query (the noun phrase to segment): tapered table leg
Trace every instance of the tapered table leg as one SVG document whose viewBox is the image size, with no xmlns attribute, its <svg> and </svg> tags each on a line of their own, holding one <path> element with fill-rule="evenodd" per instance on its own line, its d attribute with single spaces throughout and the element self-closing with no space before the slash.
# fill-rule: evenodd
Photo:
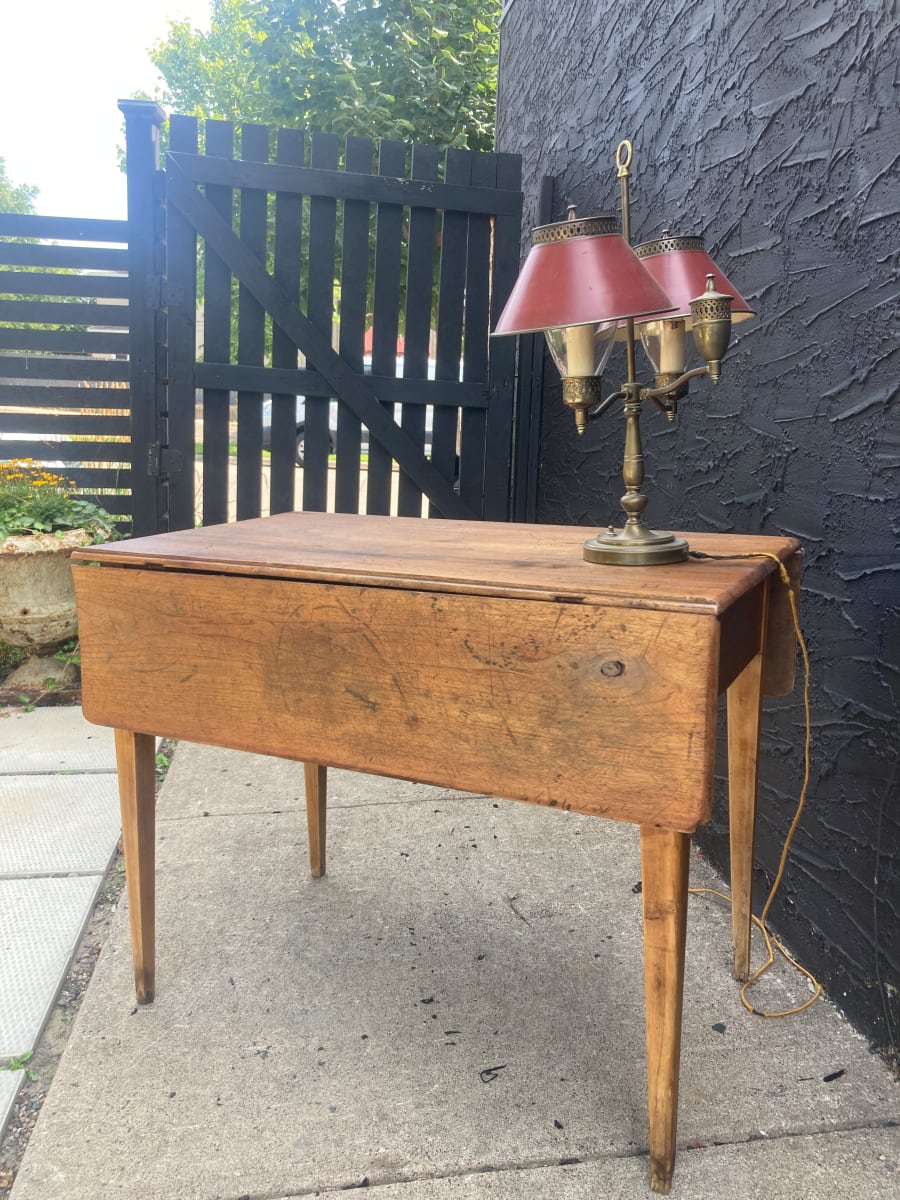
<svg viewBox="0 0 900 1200">
<path fill-rule="evenodd" d="M 304 762 L 310 869 L 312 877 L 321 877 L 326 873 L 326 811 L 327 789 L 327 767 Z"/>
<path fill-rule="evenodd" d="M 642 825 L 641 842 L 645 985 L 647 1061 L 650 1150 L 650 1183 L 652 1191 L 665 1194 L 670 1190 L 675 1158 L 683 991 L 690 835 Z"/>
<path fill-rule="evenodd" d="M 150 735 L 115 729 L 115 740 L 119 790 L 136 996 L 139 1004 L 152 1003 L 155 990 L 155 738 Z"/>
<path fill-rule="evenodd" d="M 752 885 L 756 812 L 763 670 L 763 656 L 759 653 L 748 665 L 727 690 L 729 799 L 730 863 L 734 965 L 734 978 L 745 982 L 750 976 L 750 958 Z"/>
</svg>

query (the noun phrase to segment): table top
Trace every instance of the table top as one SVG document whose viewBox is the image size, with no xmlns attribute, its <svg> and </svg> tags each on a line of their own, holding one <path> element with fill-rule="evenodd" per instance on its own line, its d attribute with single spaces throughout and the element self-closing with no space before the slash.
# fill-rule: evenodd
<svg viewBox="0 0 900 1200">
<path fill-rule="evenodd" d="M 776 569 L 769 558 L 699 559 L 666 566 L 626 567 L 585 563 L 581 544 L 595 531 L 582 527 L 293 512 L 223 525 L 204 527 L 89 547 L 75 552 L 73 560 L 111 566 L 214 573 L 563 602 L 613 607 L 721 613 Z M 787 562 L 801 549 L 795 538 L 691 533 L 685 535 L 692 550 L 716 557 L 766 551 Z"/>
</svg>

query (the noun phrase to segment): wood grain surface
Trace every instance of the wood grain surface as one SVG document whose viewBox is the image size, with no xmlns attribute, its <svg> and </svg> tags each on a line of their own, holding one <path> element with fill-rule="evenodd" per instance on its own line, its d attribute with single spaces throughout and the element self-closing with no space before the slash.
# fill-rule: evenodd
<svg viewBox="0 0 900 1200">
<path fill-rule="evenodd" d="M 161 570 L 112 570 L 81 564 L 73 568 L 78 598 L 85 716 L 97 723 L 326 764 L 690 831 L 709 817 L 717 684 L 718 622 L 707 613 L 622 610 L 563 603 Z"/>
<path fill-rule="evenodd" d="M 583 562 L 580 547 L 596 531 L 578 527 L 384 517 L 299 512 L 112 543 L 76 553 L 75 558 L 107 564 L 147 566 L 473 594 L 567 600 L 572 603 L 719 614 L 776 569 L 770 559 L 693 560 L 669 566 L 617 567 Z M 693 549 L 713 556 L 768 550 L 786 561 L 796 555 L 800 545 L 794 538 L 684 533 Z"/>
</svg>

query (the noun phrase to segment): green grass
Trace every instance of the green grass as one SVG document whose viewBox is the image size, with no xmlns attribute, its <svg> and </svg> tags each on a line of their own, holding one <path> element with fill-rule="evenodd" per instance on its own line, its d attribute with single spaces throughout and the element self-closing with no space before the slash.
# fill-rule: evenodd
<svg viewBox="0 0 900 1200">
<path fill-rule="evenodd" d="M 23 1070 L 30 1081 L 34 1082 L 38 1080 L 39 1076 L 35 1071 L 26 1065 L 33 1056 L 33 1051 L 29 1051 L 19 1055 L 8 1059 L 4 1064 L 0 1065 L 0 1070 L 11 1071 Z"/>
<path fill-rule="evenodd" d="M 0 642 L 0 677 L 5 676 L 30 657 L 27 649 Z"/>
</svg>

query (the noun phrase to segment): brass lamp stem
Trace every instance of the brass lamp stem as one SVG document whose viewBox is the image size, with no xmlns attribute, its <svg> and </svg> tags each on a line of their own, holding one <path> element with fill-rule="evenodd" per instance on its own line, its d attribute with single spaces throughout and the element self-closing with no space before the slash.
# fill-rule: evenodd
<svg viewBox="0 0 900 1200">
<path fill-rule="evenodd" d="M 626 525 L 634 528 L 642 523 L 642 515 L 649 501 L 641 490 L 645 476 L 640 424 L 641 396 L 637 383 L 625 384 L 626 397 L 624 408 L 626 422 L 625 443 L 623 459 L 623 478 L 626 488 L 626 493 L 621 499 L 621 506 L 626 515 Z"/>
<path fill-rule="evenodd" d="M 632 144 L 626 139 L 621 142 L 617 148 L 616 155 L 617 174 L 620 181 L 622 217 L 622 237 L 631 246 L 630 227 L 630 195 L 629 190 L 630 166 L 632 159 Z M 634 384 L 636 379 L 635 334 L 634 319 L 629 317 L 626 323 L 626 348 L 628 384 Z"/>
<path fill-rule="evenodd" d="M 621 506 L 626 516 L 625 526 L 620 530 L 613 528 L 584 543 L 583 555 L 586 561 L 612 565 L 647 565 L 679 562 L 687 558 L 687 543 L 667 532 L 654 532 L 643 522 L 643 513 L 649 500 L 642 491 L 645 474 L 640 425 L 641 404 L 644 397 L 654 399 L 670 389 L 642 389 L 636 380 L 635 325 L 633 317 L 626 320 L 626 348 L 628 381 L 622 387 L 626 427 L 623 461 L 623 478 L 627 492 L 621 499 Z M 625 241 L 630 245 L 630 208 L 629 185 L 632 145 L 625 139 L 617 148 L 616 157 L 617 173 L 621 183 L 622 233 Z"/>
<path fill-rule="evenodd" d="M 626 139 L 621 142 L 617 148 L 616 157 L 617 175 L 621 182 L 622 216 L 622 230 L 624 239 L 630 244 L 630 213 L 628 183 L 630 176 L 630 167 L 633 151 L 631 142 Z"/>
</svg>

